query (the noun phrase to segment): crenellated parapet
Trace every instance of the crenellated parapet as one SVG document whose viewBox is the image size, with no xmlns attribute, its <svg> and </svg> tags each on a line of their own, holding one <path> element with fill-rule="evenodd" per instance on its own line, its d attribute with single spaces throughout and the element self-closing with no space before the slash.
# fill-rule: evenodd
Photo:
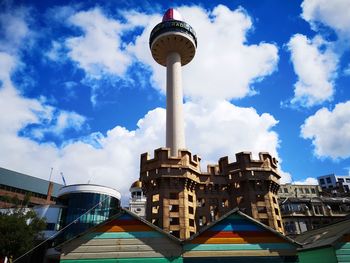
<svg viewBox="0 0 350 263">
<path fill-rule="evenodd" d="M 171 152 L 169 148 L 159 148 L 154 151 L 154 158 L 150 157 L 149 153 L 145 153 L 141 155 L 140 169 L 141 173 L 151 170 L 155 169 L 166 168 L 185 169 L 189 169 L 194 172 L 200 174 L 200 157 L 196 155 L 192 155 L 188 150 L 179 150 L 178 156 L 171 156 Z"/>
<path fill-rule="evenodd" d="M 258 160 L 252 158 L 252 152 L 241 152 L 236 154 L 236 161 L 230 163 L 227 156 L 220 158 L 219 163 L 219 169 L 222 174 L 228 174 L 233 173 L 236 171 L 247 171 L 251 170 L 255 171 L 270 172 L 277 178 L 275 179 L 281 179 L 278 170 L 277 171 L 278 166 L 278 162 L 276 158 L 272 157 L 269 153 L 265 152 L 260 152 Z"/>
</svg>

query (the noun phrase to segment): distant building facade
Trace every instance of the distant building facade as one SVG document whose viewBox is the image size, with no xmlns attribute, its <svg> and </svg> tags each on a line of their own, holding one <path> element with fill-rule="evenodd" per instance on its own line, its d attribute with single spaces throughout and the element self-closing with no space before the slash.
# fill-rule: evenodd
<svg viewBox="0 0 350 263">
<path fill-rule="evenodd" d="M 343 219 L 350 214 L 350 198 L 328 197 L 314 197 L 312 198 L 298 197 L 279 198 L 283 222 L 286 235 L 290 235 L 294 236 L 310 230 L 316 229 L 329 224 Z"/>
<path fill-rule="evenodd" d="M 342 193 L 349 194 L 350 192 L 350 175 L 343 176 L 332 174 L 328 174 L 330 175 L 326 175 L 317 177 L 318 182 L 323 191 L 326 192 L 337 195 Z"/>
<path fill-rule="evenodd" d="M 28 201 L 29 201 L 28 206 L 31 207 L 38 205 L 56 204 L 57 195 L 59 190 L 63 185 L 45 180 L 10 170 L 0 167 L 0 208 L 9 208 L 14 206 L 14 200 L 22 201 L 28 196 L 30 197 Z"/>
<path fill-rule="evenodd" d="M 142 189 L 142 185 L 141 181 L 136 181 L 131 185 L 130 190 L 131 197 L 129 201 L 129 210 L 134 213 L 138 215 L 140 217 L 144 219 L 146 218 L 146 197 L 143 192 Z"/>
<path fill-rule="evenodd" d="M 185 239 L 192 235 L 208 224 L 214 221 L 231 210 L 237 207 L 247 214 L 282 233 L 283 231 L 282 219 L 277 198 L 280 176 L 277 170 L 277 160 L 266 153 L 259 153 L 259 160 L 253 160 L 250 152 L 244 152 L 236 154 L 236 162 L 230 163 L 227 157 L 222 157 L 216 165 L 209 165 L 207 172 L 200 172 L 200 159 L 197 155 L 192 156 L 190 152 L 185 150 L 180 150 L 177 157 L 171 156 L 169 148 L 160 148 L 155 151 L 153 160 L 146 154 L 141 155 L 140 181 L 147 200 L 146 209 L 146 219 L 156 225 L 176 236 Z"/>
<path fill-rule="evenodd" d="M 295 197 L 309 198 L 320 197 L 322 191 L 320 186 L 318 185 L 305 185 L 285 184 L 281 184 L 281 185 L 278 192 L 278 197 L 280 198 Z"/>
</svg>

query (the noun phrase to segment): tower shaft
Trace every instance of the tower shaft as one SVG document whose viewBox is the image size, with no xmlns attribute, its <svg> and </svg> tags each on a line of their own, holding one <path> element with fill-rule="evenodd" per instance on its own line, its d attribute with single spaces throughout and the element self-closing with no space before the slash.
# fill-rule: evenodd
<svg viewBox="0 0 350 263">
<path fill-rule="evenodd" d="M 182 76 L 181 71 L 181 57 L 179 53 L 175 52 L 172 52 L 167 55 L 166 63 L 167 73 L 167 84 L 166 91 L 167 95 L 166 116 L 166 147 L 171 148 L 171 156 L 178 156 L 178 149 L 185 149 L 185 135 L 184 128 L 183 105 Z"/>
</svg>

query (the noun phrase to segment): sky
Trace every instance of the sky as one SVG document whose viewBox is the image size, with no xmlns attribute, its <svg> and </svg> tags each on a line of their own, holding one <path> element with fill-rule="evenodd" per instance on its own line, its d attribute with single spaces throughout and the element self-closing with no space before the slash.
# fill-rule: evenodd
<svg viewBox="0 0 350 263">
<path fill-rule="evenodd" d="M 315 184 L 317 176 L 333 173 L 340 175 L 350 174 L 350 0 L 317 0 L 291 1 L 269 0 L 235 1 L 120 1 L 12 1 L 2 0 L 0 7 L 0 166 L 47 180 L 53 167 L 52 180 L 62 184 L 61 172 L 68 184 L 89 183 L 109 186 L 121 192 L 124 205 L 128 202 L 130 184 L 139 178 L 140 153 L 149 152 L 152 157 L 154 149 L 165 146 L 165 68 L 153 61 L 149 48 L 149 35 L 153 27 L 160 22 L 163 14 L 170 7 L 176 8 L 197 33 L 198 45 L 195 57 L 191 63 L 183 67 L 184 110 L 186 142 L 187 149 L 202 157 L 202 170 L 206 171 L 206 165 L 216 163 L 222 156 L 229 156 L 230 161 L 235 161 L 235 153 L 249 150 L 256 159 L 259 152 L 268 152 L 279 160 L 281 183 Z"/>
</svg>

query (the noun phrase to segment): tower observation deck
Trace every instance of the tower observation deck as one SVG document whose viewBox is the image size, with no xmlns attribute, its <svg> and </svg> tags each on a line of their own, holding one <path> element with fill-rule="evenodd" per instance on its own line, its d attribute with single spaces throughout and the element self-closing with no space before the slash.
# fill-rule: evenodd
<svg viewBox="0 0 350 263">
<path fill-rule="evenodd" d="M 166 67 L 167 69 L 166 95 L 167 99 L 166 104 L 167 111 L 166 118 L 166 147 L 170 148 L 172 156 L 178 156 L 178 150 L 186 148 L 185 143 L 184 121 L 183 114 L 183 99 L 181 67 L 189 63 L 194 57 L 197 45 L 197 40 L 195 32 L 191 26 L 182 20 L 181 15 L 175 10 L 171 8 L 164 14 L 162 22 L 156 25 L 151 32 L 149 43 L 152 55 L 156 62 Z"/>
</svg>

